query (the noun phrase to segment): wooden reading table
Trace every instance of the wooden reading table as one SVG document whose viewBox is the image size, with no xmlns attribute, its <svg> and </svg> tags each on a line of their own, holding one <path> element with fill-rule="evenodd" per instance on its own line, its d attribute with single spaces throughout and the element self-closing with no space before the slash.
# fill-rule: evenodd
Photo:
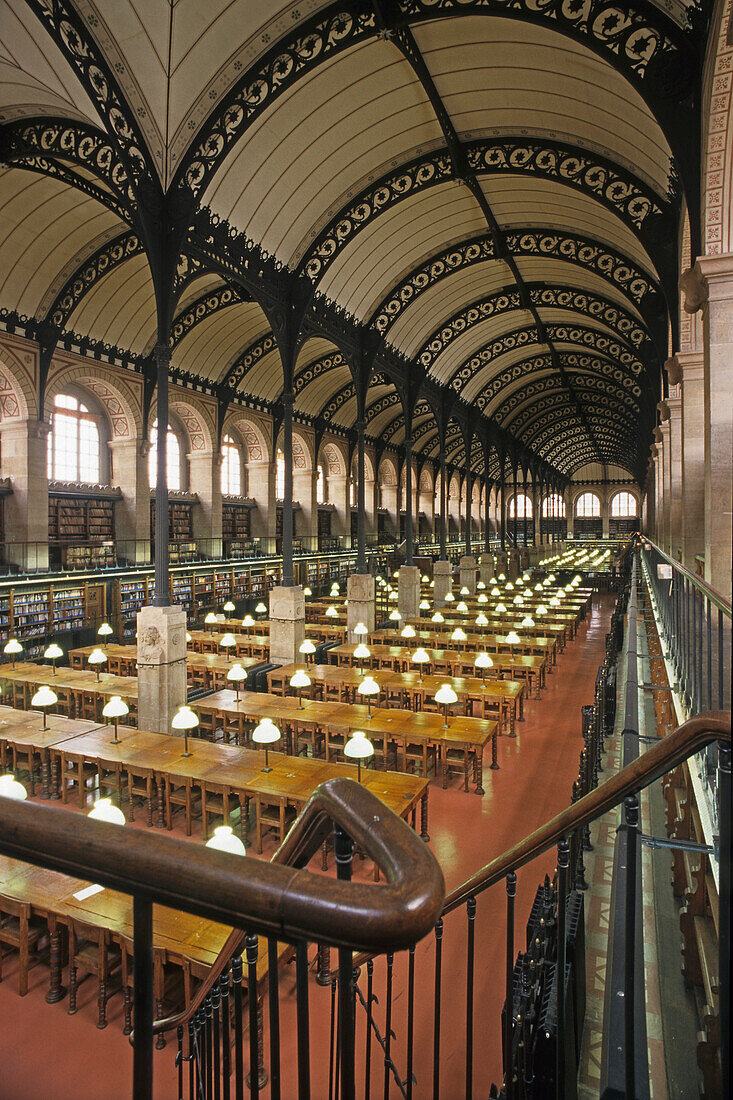
<svg viewBox="0 0 733 1100">
<path fill-rule="evenodd" d="M 5 699 L 11 699 L 14 707 L 30 710 L 31 700 L 39 685 L 49 685 L 58 696 L 58 702 L 51 710 L 73 718 L 80 718 L 103 722 L 102 709 L 112 695 L 120 695 L 130 707 L 129 713 L 121 721 L 131 725 L 136 722 L 138 690 L 137 678 L 120 676 L 101 671 L 99 681 L 95 672 L 88 669 L 59 668 L 55 672 L 50 666 L 24 662 L 16 664 L 15 669 L 4 664 L 0 670 L 0 682 Z"/>
</svg>

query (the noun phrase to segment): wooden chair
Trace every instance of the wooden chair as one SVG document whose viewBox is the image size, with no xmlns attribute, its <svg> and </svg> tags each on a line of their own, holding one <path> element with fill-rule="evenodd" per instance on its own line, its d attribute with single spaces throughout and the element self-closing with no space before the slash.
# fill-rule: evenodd
<svg viewBox="0 0 733 1100">
<path fill-rule="evenodd" d="M 167 773 L 164 777 L 165 789 L 165 804 L 166 826 L 168 830 L 172 830 L 173 816 L 177 809 L 183 808 L 185 816 L 185 830 L 187 836 L 191 836 L 194 807 L 198 807 L 199 814 L 201 810 L 201 791 L 193 785 L 192 779 L 188 777 L 181 780 L 174 780 Z"/>
<path fill-rule="evenodd" d="M 98 1029 L 107 1027 L 106 1010 L 107 1000 L 122 988 L 121 973 L 121 948 L 111 940 L 110 932 L 105 928 L 85 924 L 74 919 L 69 919 L 69 1015 L 77 1012 L 77 997 L 80 970 L 85 977 L 91 975 L 97 977 Z"/>
<path fill-rule="evenodd" d="M 126 784 L 129 802 L 130 819 L 134 821 L 135 798 L 145 800 L 147 812 L 147 825 L 152 828 L 154 812 L 154 801 L 156 794 L 153 769 L 129 765 L 125 765 Z"/>
<path fill-rule="evenodd" d="M 228 786 L 201 782 L 200 786 L 201 794 L 201 807 L 203 831 L 203 837 L 205 841 L 209 839 L 209 818 L 213 816 L 216 825 L 226 825 L 230 823 L 230 816 L 239 806 L 239 799 Z"/>
<path fill-rule="evenodd" d="M 2 967 L 6 946 L 18 952 L 19 962 L 18 966 L 19 996 L 25 996 L 28 991 L 28 975 L 31 952 L 35 954 L 34 963 L 40 961 L 38 955 L 41 942 L 47 934 L 46 924 L 39 918 L 31 917 L 30 906 L 26 903 L 17 902 L 8 898 L 0 898 L 0 981 L 2 981 Z"/>
<path fill-rule="evenodd" d="M 87 795 L 96 785 L 98 772 L 96 764 L 90 763 L 81 755 L 61 751 L 58 755 L 60 766 L 60 786 L 62 803 L 67 803 L 69 791 L 77 788 L 80 808 L 85 809 Z"/>
<path fill-rule="evenodd" d="M 255 797 L 256 823 L 256 847 L 258 855 L 262 853 L 262 840 L 264 833 L 272 829 L 278 832 L 278 844 L 282 843 L 297 815 L 295 808 L 287 804 L 287 800 L 283 798 L 275 801 L 270 801 L 258 792 Z"/>
</svg>

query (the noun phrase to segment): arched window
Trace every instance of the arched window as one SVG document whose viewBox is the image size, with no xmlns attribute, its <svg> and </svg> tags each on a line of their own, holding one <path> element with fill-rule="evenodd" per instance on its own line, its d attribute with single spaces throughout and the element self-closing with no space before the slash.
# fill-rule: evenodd
<svg viewBox="0 0 733 1100">
<path fill-rule="evenodd" d="M 98 483 L 100 479 L 100 437 L 97 419 L 83 402 L 68 394 L 60 394 L 55 397 L 52 415 L 52 428 L 48 443 L 48 477 L 52 480 Z"/>
<path fill-rule="evenodd" d="M 168 489 L 176 491 L 181 489 L 181 458 L 180 445 L 177 435 L 169 426 L 167 434 L 167 463 L 166 468 Z M 150 486 L 154 488 L 157 480 L 157 452 L 158 422 L 156 418 L 150 433 L 151 449 L 149 455 L 149 474 Z"/>
<path fill-rule="evenodd" d="M 636 518 L 638 514 L 637 502 L 634 496 L 630 492 L 623 491 L 616 494 L 611 501 L 611 516 L 615 518 Z"/>
<path fill-rule="evenodd" d="M 355 476 L 353 473 L 349 480 L 349 499 L 350 507 L 353 508 L 357 507 L 356 480 Z"/>
<path fill-rule="evenodd" d="M 225 434 L 222 445 L 221 488 L 222 494 L 238 496 L 242 494 L 243 489 L 242 482 L 242 467 L 240 450 L 231 436 Z"/>
<path fill-rule="evenodd" d="M 319 464 L 317 468 L 316 494 L 317 504 L 323 504 L 327 503 L 327 494 L 325 473 L 323 465 Z"/>
<path fill-rule="evenodd" d="M 512 497 L 509 504 L 509 518 L 527 519 L 532 517 L 532 502 L 530 497 L 523 493 L 517 493 L 516 498 Z"/>
<path fill-rule="evenodd" d="M 600 498 L 594 493 L 587 492 L 580 495 L 577 500 L 575 506 L 575 515 L 579 518 L 596 518 L 601 516 Z"/>
<path fill-rule="evenodd" d="M 544 498 L 542 508 L 542 516 L 555 518 L 560 517 L 565 517 L 566 513 L 564 498 L 559 494 L 550 494 Z"/>
<path fill-rule="evenodd" d="M 283 500 L 285 492 L 285 464 L 284 455 L 282 451 L 278 449 L 276 459 L 275 495 L 277 500 Z"/>
</svg>

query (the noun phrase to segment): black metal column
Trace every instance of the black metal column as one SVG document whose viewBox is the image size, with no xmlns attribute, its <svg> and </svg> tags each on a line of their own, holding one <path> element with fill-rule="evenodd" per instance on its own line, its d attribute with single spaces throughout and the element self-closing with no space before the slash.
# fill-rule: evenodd
<svg viewBox="0 0 733 1100">
<path fill-rule="evenodd" d="M 500 507 L 501 511 L 500 520 L 500 526 L 501 548 L 504 552 L 506 548 L 506 509 L 505 486 L 505 479 L 504 470 L 502 465 L 500 489 Z"/>
<path fill-rule="evenodd" d="M 466 555 L 471 556 L 471 522 L 472 500 L 472 486 L 470 465 L 468 466 L 466 472 L 465 487 L 466 485 Z"/>
<path fill-rule="evenodd" d="M 153 1024 L 154 1006 L 153 1001 L 154 983 L 153 936 L 152 901 L 135 896 L 133 907 L 133 980 L 134 990 L 133 1013 L 133 1100 L 148 1100 L 153 1094 Z"/>
<path fill-rule="evenodd" d="M 440 456 L 441 498 L 440 539 L 440 560 L 447 561 L 447 516 L 446 518 L 447 504 L 446 467 L 444 447 L 441 447 Z"/>
<path fill-rule="evenodd" d="M 406 506 L 405 528 L 406 556 L 405 564 L 409 566 L 413 565 L 413 535 L 412 512 L 412 450 L 410 434 L 411 430 L 406 417 L 405 458 L 406 465 L 405 472 L 405 484 Z"/>
<path fill-rule="evenodd" d="M 293 557 L 293 463 L 292 422 L 294 395 L 291 391 L 282 393 L 283 416 L 284 491 L 283 510 L 282 557 L 282 584 L 285 588 L 294 586 Z"/>
<path fill-rule="evenodd" d="M 488 476 L 485 479 L 485 496 L 484 517 L 485 521 L 484 538 L 484 548 L 487 553 L 490 549 L 490 531 L 489 508 L 491 489 L 491 482 Z"/>
<path fill-rule="evenodd" d="M 167 466 L 168 402 L 168 372 L 170 360 L 170 349 L 165 345 L 157 344 L 153 352 L 157 370 L 157 449 L 155 531 L 155 586 L 154 605 L 164 607 L 170 604 L 169 579 L 169 534 Z"/>
<path fill-rule="evenodd" d="M 364 479 L 365 467 L 365 424 L 362 417 L 357 421 L 357 547 L 356 574 L 363 574 L 366 570 L 366 526 L 365 503 L 365 483 Z"/>
</svg>

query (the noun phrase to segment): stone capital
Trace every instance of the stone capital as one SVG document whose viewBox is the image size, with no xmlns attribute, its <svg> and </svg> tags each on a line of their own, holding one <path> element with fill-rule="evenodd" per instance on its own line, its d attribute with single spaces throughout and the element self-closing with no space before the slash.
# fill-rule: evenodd
<svg viewBox="0 0 733 1100">
<path fill-rule="evenodd" d="M 664 364 L 664 369 L 666 370 L 670 384 L 677 385 L 681 383 L 682 377 L 682 367 L 678 355 L 674 355 L 666 360 Z"/>
<path fill-rule="evenodd" d="M 666 398 L 661 401 L 657 403 L 657 409 L 660 415 L 660 420 L 664 422 L 668 421 L 670 416 L 670 410 Z"/>
<path fill-rule="evenodd" d="M 660 425 L 654 428 L 654 439 L 656 444 L 662 444 L 663 440 L 663 436 Z"/>
<path fill-rule="evenodd" d="M 707 302 L 708 292 L 708 286 L 697 262 L 695 267 L 686 269 L 680 276 L 678 287 L 684 296 L 683 305 L 685 312 L 692 314 L 696 313 Z"/>
<path fill-rule="evenodd" d="M 705 288 L 705 298 L 701 305 L 710 300 L 722 300 L 733 299 L 733 253 L 726 253 L 719 255 L 699 257 L 695 265 L 695 271 L 699 273 L 700 279 Z"/>
<path fill-rule="evenodd" d="M 704 353 L 702 349 L 688 352 L 678 352 L 675 358 L 678 360 L 680 367 L 680 381 L 683 386 L 690 383 L 703 380 L 704 372 Z"/>
</svg>

